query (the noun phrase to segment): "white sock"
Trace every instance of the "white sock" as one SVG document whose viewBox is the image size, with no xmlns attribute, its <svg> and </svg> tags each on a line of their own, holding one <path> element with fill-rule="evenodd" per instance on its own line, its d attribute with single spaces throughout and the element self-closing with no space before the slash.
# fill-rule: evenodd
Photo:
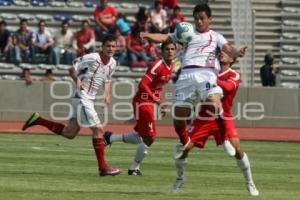
<svg viewBox="0 0 300 200">
<path fill-rule="evenodd" d="M 125 143 L 138 144 L 142 142 L 142 138 L 135 132 L 131 133 L 125 134 L 112 134 L 110 137 L 110 142 L 112 143 L 118 141 L 123 141 Z"/>
<path fill-rule="evenodd" d="M 242 159 L 240 160 L 237 159 L 237 164 L 241 170 L 244 176 L 246 183 L 253 183 L 253 181 L 251 169 L 250 163 L 248 157 L 246 153 L 244 151 L 244 155 Z"/>
<path fill-rule="evenodd" d="M 175 159 L 175 165 L 177 172 L 177 179 L 182 179 L 184 178 L 184 174 L 186 162 L 186 159 Z"/>
<path fill-rule="evenodd" d="M 134 159 L 130 167 L 129 168 L 130 170 L 139 169 L 140 164 L 143 160 L 148 151 L 149 147 L 145 144 L 142 142 L 137 145 L 136 154 Z"/>
</svg>

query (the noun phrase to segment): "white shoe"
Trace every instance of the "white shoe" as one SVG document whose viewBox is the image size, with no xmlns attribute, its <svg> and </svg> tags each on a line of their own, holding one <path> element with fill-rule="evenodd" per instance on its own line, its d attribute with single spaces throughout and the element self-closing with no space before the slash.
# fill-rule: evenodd
<svg viewBox="0 0 300 200">
<path fill-rule="evenodd" d="M 236 152 L 235 148 L 234 148 L 228 139 L 225 139 L 223 146 L 224 149 L 226 153 L 230 156 L 235 156 Z"/>
<path fill-rule="evenodd" d="M 247 189 L 250 195 L 253 196 L 259 196 L 259 192 L 256 187 L 254 183 L 247 183 Z"/>
<path fill-rule="evenodd" d="M 176 178 L 176 180 L 174 184 L 173 185 L 172 189 L 172 193 L 177 193 L 181 192 L 181 190 L 185 182 L 185 178 L 184 177 L 182 178 Z"/>
</svg>

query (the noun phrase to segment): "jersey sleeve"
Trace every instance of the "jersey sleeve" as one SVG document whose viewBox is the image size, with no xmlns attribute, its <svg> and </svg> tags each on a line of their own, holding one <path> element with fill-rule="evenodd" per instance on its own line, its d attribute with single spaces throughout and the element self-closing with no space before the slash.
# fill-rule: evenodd
<svg viewBox="0 0 300 200">
<path fill-rule="evenodd" d="M 230 92 L 234 90 L 237 90 L 239 86 L 240 82 L 240 75 L 236 72 L 232 74 L 227 80 L 223 80 L 217 79 L 217 84 L 222 88 L 224 92 Z"/>
<path fill-rule="evenodd" d="M 95 62 L 95 58 L 94 58 L 88 54 L 86 55 L 85 55 L 81 57 L 79 57 L 73 61 L 73 66 L 77 72 L 79 72 L 87 68 L 92 64 Z"/>
<path fill-rule="evenodd" d="M 227 43 L 228 43 L 228 42 L 223 35 L 222 35 L 218 33 L 217 34 L 217 47 L 218 45 L 219 49 L 223 49 L 223 45 Z"/>
</svg>

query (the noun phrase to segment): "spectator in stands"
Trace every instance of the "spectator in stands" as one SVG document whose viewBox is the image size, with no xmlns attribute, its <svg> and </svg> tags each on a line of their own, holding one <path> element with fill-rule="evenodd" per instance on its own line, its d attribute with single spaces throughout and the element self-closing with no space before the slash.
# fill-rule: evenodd
<svg viewBox="0 0 300 200">
<path fill-rule="evenodd" d="M 185 20 L 184 17 L 181 12 L 181 8 L 178 6 L 176 6 L 173 10 L 173 12 L 171 16 L 170 17 L 170 31 L 171 33 L 175 31 L 174 30 L 177 24 L 184 21 Z"/>
<path fill-rule="evenodd" d="M 261 78 L 262 86 L 271 86 L 271 87 L 275 86 L 275 76 L 276 70 L 273 64 L 274 59 L 272 54 L 271 53 L 267 53 L 264 58 L 264 60 L 265 64 L 260 68 L 260 74 Z"/>
<path fill-rule="evenodd" d="M 7 62 L 9 62 L 10 61 L 11 53 L 13 46 L 11 34 L 6 28 L 7 25 L 5 21 L 3 20 L 4 21 L 0 21 L 0 57 L 4 57 Z"/>
<path fill-rule="evenodd" d="M 144 7 L 139 7 L 139 9 L 135 16 L 135 19 L 136 21 L 133 27 L 138 27 L 143 31 L 148 32 L 149 30 L 150 20 L 149 15 L 146 8 Z"/>
<path fill-rule="evenodd" d="M 51 69 L 47 69 L 44 75 L 41 79 L 41 81 L 55 81 L 55 78 L 54 77 Z"/>
<path fill-rule="evenodd" d="M 148 45 L 146 45 L 145 50 L 148 57 L 148 62 L 151 62 L 157 59 L 158 59 L 158 52 L 157 45 L 153 42 L 149 41 Z"/>
<path fill-rule="evenodd" d="M 130 30 L 131 30 L 129 25 L 126 21 L 126 19 L 123 13 L 118 13 L 117 19 L 116 22 L 117 26 L 119 29 L 122 35 L 123 35 L 127 36 L 130 32 Z"/>
<path fill-rule="evenodd" d="M 32 61 L 32 38 L 33 34 L 28 28 L 28 22 L 26 19 L 22 19 L 20 22 L 20 27 L 15 33 L 13 36 L 13 42 L 14 46 L 13 51 L 14 58 L 13 60 L 18 64 L 24 61 L 24 62 L 28 62 Z"/>
<path fill-rule="evenodd" d="M 53 45 L 54 43 L 52 34 L 46 29 L 46 21 L 44 20 L 40 20 L 38 24 L 38 31 L 34 33 L 32 38 L 33 50 L 32 55 L 33 53 L 33 62 L 37 62 L 36 57 L 37 53 L 41 54 L 45 54 L 47 57 L 47 61 L 49 64 L 53 64 Z"/>
<path fill-rule="evenodd" d="M 61 25 L 61 30 L 56 31 L 54 34 L 54 54 L 53 52 L 54 57 L 53 57 L 55 66 L 56 65 L 61 64 L 60 57 L 63 56 L 63 63 L 70 65 L 72 64 L 73 56 L 72 51 L 73 33 L 69 28 L 69 22 L 67 21 L 63 21 Z"/>
<path fill-rule="evenodd" d="M 162 5 L 171 9 L 176 9 L 174 8 L 178 7 L 178 0 L 161 0 Z"/>
<path fill-rule="evenodd" d="M 31 77 L 30 69 L 26 68 L 24 68 L 20 77 L 20 79 L 25 81 L 26 86 L 28 86 L 32 84 L 33 79 Z"/>
<path fill-rule="evenodd" d="M 118 13 L 116 9 L 112 6 L 108 5 L 108 0 L 100 0 L 100 6 L 98 6 L 95 10 L 93 14 L 94 15 L 94 19 L 96 23 L 95 31 L 97 36 L 97 41 L 102 41 L 104 35 L 109 33 L 113 34 L 114 31 L 116 26 L 116 18 Z"/>
<path fill-rule="evenodd" d="M 114 57 L 116 60 L 118 65 L 126 65 L 127 63 L 127 55 L 126 44 L 126 40 L 125 36 L 122 35 L 119 29 L 116 29 L 115 34 L 117 38 L 117 50 L 115 54 L 114 53 Z"/>
<path fill-rule="evenodd" d="M 130 66 L 133 67 L 146 67 L 146 64 L 149 59 L 147 56 L 147 54 L 144 48 L 143 42 L 141 41 L 139 37 L 139 32 L 140 34 L 141 30 L 139 27 L 135 27 L 132 31 L 132 33 L 128 35 L 127 45 L 128 53 L 130 61 Z"/>
<path fill-rule="evenodd" d="M 76 57 L 85 55 L 86 54 L 93 52 L 95 47 L 95 33 L 93 29 L 91 28 L 89 23 L 87 20 L 83 20 L 81 24 L 81 30 L 80 30 L 74 34 L 73 47 L 73 48 L 75 51 L 75 53 Z"/>
<path fill-rule="evenodd" d="M 166 27 L 167 29 L 167 22 L 166 24 L 167 18 L 167 14 L 166 10 L 163 9 L 163 6 L 160 0 L 155 0 L 154 3 L 154 8 L 151 9 L 150 12 L 151 29 L 151 32 L 154 33 L 165 33 L 167 32 Z"/>
</svg>

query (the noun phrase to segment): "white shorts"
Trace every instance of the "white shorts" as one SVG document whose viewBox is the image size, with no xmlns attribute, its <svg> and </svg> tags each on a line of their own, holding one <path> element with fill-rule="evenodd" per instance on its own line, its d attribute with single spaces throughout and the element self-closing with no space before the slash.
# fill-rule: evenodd
<svg viewBox="0 0 300 200">
<path fill-rule="evenodd" d="M 93 127 L 100 123 L 100 121 L 97 113 L 95 110 L 94 105 L 94 101 L 85 99 L 77 98 L 72 98 L 71 102 L 72 108 L 71 118 L 77 118 L 77 121 L 80 127 Z"/>
<path fill-rule="evenodd" d="M 182 70 L 176 83 L 176 87 L 174 101 L 175 106 L 188 106 L 191 104 L 195 106 L 198 102 L 205 101 L 209 95 L 214 94 L 218 94 L 223 95 L 222 89 L 217 85 L 216 81 L 217 77 L 215 73 L 211 70 L 207 68 L 193 68 L 189 69 L 182 69 Z"/>
</svg>

